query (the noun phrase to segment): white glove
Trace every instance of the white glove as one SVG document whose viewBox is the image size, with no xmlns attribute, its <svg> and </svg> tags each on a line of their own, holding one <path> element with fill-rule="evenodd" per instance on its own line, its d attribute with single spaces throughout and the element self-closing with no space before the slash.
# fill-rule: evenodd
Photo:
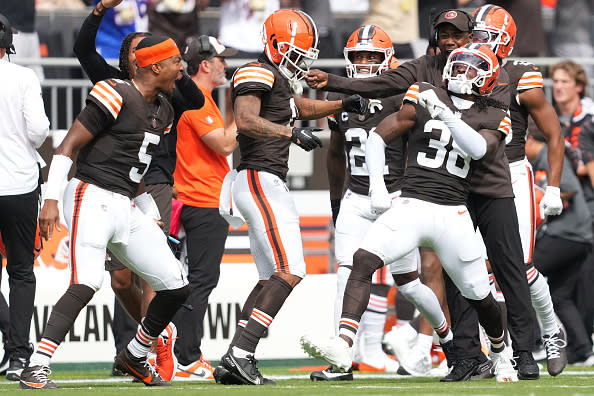
<svg viewBox="0 0 594 396">
<path fill-rule="evenodd" d="M 547 186 L 543 197 L 540 203 L 540 208 L 541 218 L 544 219 L 549 215 L 560 215 L 563 209 L 563 204 L 560 195 L 560 191 L 559 187 Z"/>
<path fill-rule="evenodd" d="M 391 208 L 392 202 L 392 198 L 388 192 L 383 180 L 370 184 L 369 190 L 371 209 L 374 214 L 381 214 Z"/>
<path fill-rule="evenodd" d="M 418 102 L 423 108 L 427 109 L 430 114 L 432 118 L 438 118 L 444 111 L 451 112 L 447 107 L 437 96 L 434 90 L 430 89 L 419 93 L 418 98 Z"/>
<path fill-rule="evenodd" d="M 382 105 L 380 100 L 376 99 L 370 99 L 369 102 L 368 107 L 369 105 L 369 113 L 371 114 L 375 114 L 376 111 L 380 112 L 383 108 L 383 105 Z"/>
</svg>

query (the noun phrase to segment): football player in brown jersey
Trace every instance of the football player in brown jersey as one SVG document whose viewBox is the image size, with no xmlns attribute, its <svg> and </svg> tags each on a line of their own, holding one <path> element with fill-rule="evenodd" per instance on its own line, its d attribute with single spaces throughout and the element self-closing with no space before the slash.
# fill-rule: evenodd
<svg viewBox="0 0 594 396">
<path fill-rule="evenodd" d="M 353 267 L 346 288 L 338 337 L 317 344 L 304 337 L 301 344 L 311 356 L 321 358 L 342 369 L 349 368 L 352 358 L 352 347 L 363 311 L 369 299 L 372 273 L 380 267 L 388 265 L 400 290 L 420 311 L 436 330 L 446 354 L 451 351 L 453 337 L 436 297 L 431 290 L 420 282 L 416 263 L 396 261 L 421 245 L 433 248 L 439 256 L 445 270 L 477 313 L 491 343 L 490 355 L 494 365 L 494 374 L 499 382 L 518 381 L 511 362 L 511 350 L 505 346 L 502 312 L 490 291 L 488 276 L 481 246 L 465 204 L 470 188 L 470 175 L 481 159 L 491 157 L 499 146 L 500 137 L 509 133 L 510 122 L 503 105 L 485 97 L 493 91 L 500 68 L 495 56 L 487 45 L 469 44 L 452 52 L 443 71 L 448 91 L 425 83 L 413 84 L 407 92 L 401 110 L 385 118 L 369 136 L 365 158 L 369 172 L 370 208 L 384 212 L 371 226 L 360 247 L 354 254 Z M 393 200 L 384 183 L 385 151 L 387 143 L 408 132 L 407 168 L 400 197 Z"/>
<path fill-rule="evenodd" d="M 488 4 L 476 9 L 472 14 L 474 23 L 473 38 L 474 43 L 485 43 L 491 47 L 503 68 L 508 73 L 510 81 L 510 111 L 512 122 L 512 131 L 506 139 L 505 152 L 509 162 L 518 221 L 532 304 L 542 326 L 544 343 L 547 356 L 547 371 L 554 376 L 560 374 L 567 363 L 565 335 L 557 323 L 547 281 L 534 266 L 532 259 L 534 247 L 536 223 L 533 174 L 531 166 L 526 158 L 525 149 L 528 121 L 528 117 L 531 116 L 548 141 L 549 179 L 545 194 L 540 204 L 542 217 L 560 214 L 563 206 L 561 200 L 559 186 L 564 155 L 564 143 L 559 122 L 553 106 L 546 99 L 543 88 L 543 78 L 538 68 L 531 63 L 505 60 L 512 52 L 516 37 L 516 26 L 511 14 L 501 7 Z M 517 361 L 523 359 L 526 351 L 515 357 Z"/>
<path fill-rule="evenodd" d="M 263 378 L 256 365 L 254 354 L 259 341 L 293 289 L 306 274 L 297 209 L 285 183 L 288 169 L 289 148 L 292 142 L 309 152 L 322 145 L 315 133 L 319 128 L 292 126 L 297 119 L 313 120 L 341 111 L 365 114 L 368 103 L 358 95 L 348 96 L 341 100 L 329 101 L 314 100 L 298 96 L 301 92 L 301 80 L 318 54 L 318 33 L 314 21 L 306 14 L 297 10 L 282 9 L 271 14 L 264 23 L 263 32 L 264 52 L 256 62 L 250 62 L 236 70 L 231 81 L 231 94 L 237 129 L 241 157 L 239 166 L 226 179 L 222 190 L 231 191 L 229 184 L 233 181 L 232 194 L 235 207 L 247 220 L 251 251 L 258 270 L 260 279 L 244 305 L 235 335 L 227 352 L 222 358 L 221 366 L 213 373 L 217 382 L 228 383 L 228 372 L 240 383 L 259 385 L 269 384 L 274 382 Z M 223 214 L 231 215 L 221 207 Z M 221 202 L 229 201 L 221 196 Z"/>
<path fill-rule="evenodd" d="M 530 292 L 526 276 L 508 160 L 505 154 L 505 141 L 502 139 L 494 157 L 482 160 L 474 173 L 469 197 L 467 203 L 474 223 L 481 232 L 495 276 L 506 299 L 507 319 L 515 355 L 519 357 L 516 367 L 522 379 L 539 378 L 539 369 L 530 352 L 534 345 L 533 337 L 535 321 L 525 313 L 531 310 Z M 447 55 L 455 48 L 472 41 L 473 24 L 470 15 L 458 10 L 447 10 L 438 14 L 433 21 L 434 38 L 441 54 L 424 56 L 403 64 L 399 67 L 363 81 L 353 81 L 319 71 L 313 71 L 305 78 L 310 87 L 348 93 L 352 90 L 366 97 L 385 97 L 404 91 L 416 81 L 425 81 L 437 86 L 443 86 L 442 72 Z M 478 338 L 471 336 L 464 339 L 468 342 L 456 343 L 456 352 L 448 362 L 452 369 L 442 380 L 446 382 L 459 381 L 488 376 L 492 365 L 481 352 Z M 459 296 L 459 292 L 445 273 L 446 291 L 452 326 L 457 336 L 465 332 L 477 333 L 475 326 L 464 326 L 466 314 L 475 315 L 473 310 Z M 502 70 L 491 96 L 509 106 L 510 101 L 509 78 L 506 71 Z"/>
<path fill-rule="evenodd" d="M 345 112 L 337 113 L 327 117 L 331 132 L 330 145 L 327 158 L 327 170 L 330 188 L 331 207 L 335 226 L 335 255 L 339 266 L 337 272 L 337 291 L 335 301 L 335 331 L 337 335 L 346 283 L 351 270 L 353 254 L 361 242 L 368 229 L 378 216 L 369 206 L 369 178 L 364 156 L 368 135 L 384 118 L 398 109 L 402 101 L 402 94 L 373 102 L 374 113 L 363 116 Z M 387 268 L 380 268 L 373 277 L 372 293 L 366 311 L 362 318 L 354 360 L 359 365 L 359 371 L 397 372 L 398 363 L 383 352 L 381 344 L 388 307 L 388 291 L 394 282 Z M 378 26 L 366 25 L 358 28 L 351 34 L 344 49 L 347 75 L 352 78 L 369 78 L 386 71 L 395 60 L 392 42 L 388 35 Z M 390 192 L 396 197 L 399 193 L 405 166 L 405 141 L 397 138 L 387 149 L 387 164 L 384 175 Z M 346 372 L 337 371 L 331 366 L 323 370 L 310 373 L 311 380 L 353 380 L 352 370 Z M 342 99 L 345 94 L 329 93 L 327 100 Z M 407 259 L 418 260 L 416 249 Z"/>
<path fill-rule="evenodd" d="M 116 357 L 114 366 L 151 386 L 168 385 L 146 360 L 147 354 L 154 341 L 165 328 L 188 295 L 187 280 L 178 261 L 168 247 L 166 238 L 154 220 L 160 218 L 153 199 L 143 191 L 142 178 L 161 139 L 170 130 L 173 119 L 173 109 L 163 93 L 171 93 L 183 69 L 180 52 L 171 38 L 151 36 L 141 40 L 136 49 L 137 72 L 131 81 L 105 80 L 96 84 L 87 99 L 87 105 L 79 115 L 56 151 L 51 163 L 43 207 L 40 214 L 40 230 L 43 238 L 51 239 L 54 227 L 59 228 L 58 199 L 74 158 L 77 162 L 77 170 L 74 178 L 69 181 L 63 195 L 64 213 L 70 234 L 69 262 L 71 270 L 70 286 L 54 307 L 36 350 L 21 377 L 20 386 L 24 389 L 57 388 L 56 384 L 48 379 L 50 360 L 79 314 L 103 283 L 104 263 L 107 248 L 131 269 L 145 279 L 156 292 L 134 338 Z"/>
<path fill-rule="evenodd" d="M 175 165 L 177 135 L 176 130 L 176 123 L 184 111 L 201 108 L 205 101 L 203 94 L 192 81 L 189 76 L 184 73 L 181 79 L 176 81 L 176 89 L 170 97 L 174 112 L 174 122 L 171 132 L 163 139 L 152 157 L 151 164 L 143 178 L 147 193 L 153 197 L 161 214 L 164 234 L 169 235 L 172 207 L 171 190 Z M 108 64 L 95 47 L 96 37 L 106 12 L 111 8 L 118 6 L 123 0 L 103 0 L 96 3 L 96 7 L 87 17 L 80 28 L 73 47 L 74 53 L 86 74 L 93 84 L 109 78 L 133 79 L 136 71 L 135 50 L 139 42 L 151 33 L 145 32 L 132 32 L 122 39 L 118 68 Z M 112 255 L 109 255 L 110 260 L 106 260 L 106 268 L 111 277 L 111 285 L 116 296 L 113 313 L 113 323 L 112 328 L 116 350 L 121 350 L 126 344 L 130 336 L 135 333 L 137 327 L 155 293 L 147 282 L 138 277 Z M 158 341 L 156 362 L 159 373 L 166 379 L 170 379 L 175 373 L 176 367 L 172 349 L 176 334 L 175 324 L 171 323 Z M 124 375 L 117 370 L 112 369 L 112 375 Z"/>
</svg>

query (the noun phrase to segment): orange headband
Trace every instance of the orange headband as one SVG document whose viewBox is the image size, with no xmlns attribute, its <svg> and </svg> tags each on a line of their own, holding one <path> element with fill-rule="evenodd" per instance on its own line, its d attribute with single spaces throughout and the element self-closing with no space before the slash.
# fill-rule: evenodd
<svg viewBox="0 0 594 396">
<path fill-rule="evenodd" d="M 166 40 L 161 42 L 154 45 L 136 50 L 135 54 L 138 66 L 142 68 L 155 63 L 171 57 L 180 54 L 180 52 L 177 46 L 174 41 L 170 37 Z"/>
</svg>

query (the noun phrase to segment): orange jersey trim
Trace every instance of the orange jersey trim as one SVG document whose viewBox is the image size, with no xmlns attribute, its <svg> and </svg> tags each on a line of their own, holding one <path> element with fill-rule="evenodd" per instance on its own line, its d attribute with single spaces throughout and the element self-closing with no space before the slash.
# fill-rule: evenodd
<svg viewBox="0 0 594 396">
<path fill-rule="evenodd" d="M 280 236 L 278 230 L 278 228 L 274 214 L 267 200 L 260 183 L 258 171 L 252 169 L 248 169 L 248 182 L 251 194 L 263 218 L 266 228 L 268 239 L 273 251 L 277 270 L 279 272 L 290 274 L 289 266 L 287 262 L 287 256 Z"/>
<path fill-rule="evenodd" d="M 82 205 L 82 199 L 87 188 L 89 184 L 85 182 L 81 181 L 76 188 L 75 197 L 74 211 L 72 221 L 72 228 L 70 242 L 70 251 L 71 273 L 71 280 L 70 284 L 78 284 L 77 272 L 76 263 L 76 247 L 78 227 L 80 214 L 80 210 Z"/>
</svg>

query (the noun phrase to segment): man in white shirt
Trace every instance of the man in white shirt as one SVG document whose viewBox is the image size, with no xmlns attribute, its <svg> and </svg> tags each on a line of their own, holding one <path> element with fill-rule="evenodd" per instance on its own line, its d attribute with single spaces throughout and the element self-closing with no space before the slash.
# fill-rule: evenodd
<svg viewBox="0 0 594 396">
<path fill-rule="evenodd" d="M 8 20 L 0 13 L 0 85 L 2 89 L 0 93 L 0 231 L 6 250 L 10 292 L 9 300 L 10 324 L 5 349 L 11 359 L 6 379 L 18 381 L 22 370 L 26 367 L 32 351 L 29 345 L 29 336 L 35 296 L 36 280 L 33 270 L 34 264 L 34 249 L 40 193 L 40 168 L 37 151 L 48 135 L 49 123 L 45 113 L 39 80 L 33 70 L 9 62 L 8 55 L 14 53 L 12 42 L 12 29 Z"/>
</svg>

